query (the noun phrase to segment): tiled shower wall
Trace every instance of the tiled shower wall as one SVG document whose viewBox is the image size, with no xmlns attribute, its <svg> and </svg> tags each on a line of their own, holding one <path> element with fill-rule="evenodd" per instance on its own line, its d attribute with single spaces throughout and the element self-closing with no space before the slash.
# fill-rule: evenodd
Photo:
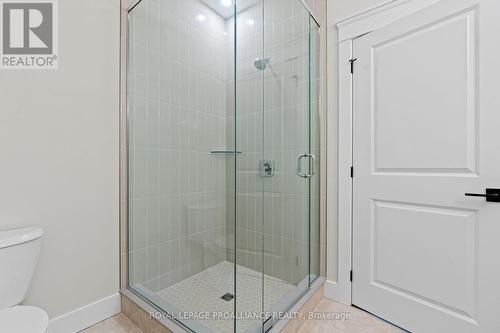
<svg viewBox="0 0 500 333">
<path fill-rule="evenodd" d="M 264 18 L 262 2 L 238 14 L 237 25 L 237 39 L 236 112 L 232 104 L 228 109 L 228 145 L 234 145 L 233 121 L 236 114 L 236 132 L 237 150 L 243 151 L 238 157 L 236 168 L 236 256 L 237 263 L 296 284 L 308 275 L 309 238 L 308 221 L 308 182 L 297 176 L 297 157 L 308 151 L 309 139 L 307 129 L 308 119 L 309 67 L 309 14 L 298 0 L 273 0 L 264 2 Z M 311 271 L 319 275 L 319 172 L 312 181 L 311 218 L 311 240 L 313 245 L 311 252 Z M 312 115 L 313 135 L 311 142 L 316 161 L 316 170 L 319 170 L 320 161 L 319 142 L 319 97 L 318 82 L 313 77 L 313 102 Z M 275 176 L 267 178 L 260 175 L 258 163 L 262 160 L 272 160 L 275 164 Z M 228 201 L 228 244 L 233 244 L 234 202 Z M 270 58 L 270 64 L 264 73 L 254 67 L 255 58 Z M 231 176 L 228 180 L 228 193 L 234 190 L 234 182 Z M 234 172 L 232 163 L 227 169 Z M 229 26 L 235 23 L 232 19 L 228 21 Z"/>
<path fill-rule="evenodd" d="M 160 290 L 226 259 L 225 247 L 226 239 L 226 157 L 210 154 L 214 150 L 226 149 L 226 126 L 227 122 L 226 103 L 227 84 L 225 20 L 194 0 L 147 0 L 139 3 L 129 15 L 129 79 L 128 86 L 129 114 L 129 217 L 130 285 L 142 284 L 154 291 Z"/>
</svg>

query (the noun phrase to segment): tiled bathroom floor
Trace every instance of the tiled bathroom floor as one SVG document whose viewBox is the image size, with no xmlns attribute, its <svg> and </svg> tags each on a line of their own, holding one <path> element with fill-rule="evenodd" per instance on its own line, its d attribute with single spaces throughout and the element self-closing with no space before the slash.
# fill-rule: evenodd
<svg viewBox="0 0 500 333">
<path fill-rule="evenodd" d="M 143 333 L 131 320 L 127 318 L 124 314 L 121 313 L 117 315 L 95 325 L 81 332 L 82 333 Z"/>
<path fill-rule="evenodd" d="M 298 325 L 289 325 L 281 332 L 286 333 L 404 333 L 404 331 L 373 316 L 359 309 L 341 304 L 335 302 L 327 299 L 322 299 L 314 310 L 314 314 L 335 313 L 351 313 L 351 319 L 347 320 L 318 319 L 314 320 L 305 320 Z M 126 317 L 121 313 L 82 332 L 83 333 L 144 333 L 139 329 Z"/>
<path fill-rule="evenodd" d="M 307 319 L 297 325 L 296 323 L 290 323 L 281 333 L 403 333 L 407 332 L 364 311 L 354 307 L 341 304 L 325 298 L 324 297 L 313 311 L 315 317 L 322 317 L 322 319 Z M 332 313 L 349 313 L 351 318 L 347 320 L 329 319 L 324 318 L 324 314 L 330 314 Z"/>
</svg>

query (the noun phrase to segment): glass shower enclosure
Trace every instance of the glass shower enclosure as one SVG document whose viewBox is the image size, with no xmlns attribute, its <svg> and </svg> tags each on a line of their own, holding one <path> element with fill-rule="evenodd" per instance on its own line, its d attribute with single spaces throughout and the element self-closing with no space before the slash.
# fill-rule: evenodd
<svg viewBox="0 0 500 333">
<path fill-rule="evenodd" d="M 129 249 L 128 281 L 130 289 L 190 332 L 265 332 L 307 292 L 320 273 L 320 187 L 319 86 L 320 28 L 301 0 L 140 0 L 128 10 L 128 221 Z"/>
</svg>

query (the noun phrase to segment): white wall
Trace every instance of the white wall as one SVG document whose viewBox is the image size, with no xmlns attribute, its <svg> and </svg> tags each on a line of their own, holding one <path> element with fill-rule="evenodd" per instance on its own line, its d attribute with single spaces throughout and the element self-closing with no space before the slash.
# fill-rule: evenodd
<svg viewBox="0 0 500 333">
<path fill-rule="evenodd" d="M 350 17 L 359 13 L 365 11 L 374 7 L 391 1 L 389 0 L 329 0 L 328 3 L 328 22 L 329 26 L 336 23 L 338 21 Z"/>
<path fill-rule="evenodd" d="M 44 227 L 45 233 L 41 258 L 27 303 L 43 307 L 52 318 L 116 293 L 119 287 L 119 225 L 118 221 L 119 203 L 119 82 L 120 0 L 65 0 L 59 2 L 59 69 L 46 71 L 0 71 L 0 230 L 34 225 Z"/>
<path fill-rule="evenodd" d="M 390 2 L 390 0 L 328 0 L 327 5 L 328 39 L 327 45 L 328 51 L 328 114 L 329 120 L 334 120 L 334 128 L 328 132 L 328 136 L 335 138 L 336 143 L 338 136 L 338 61 L 337 34 L 336 23 L 344 19 L 384 3 Z M 327 267 L 327 279 L 331 281 L 337 281 L 337 265 L 338 261 L 337 250 L 338 239 L 337 228 L 337 192 L 329 192 L 328 195 L 332 200 L 328 216 L 327 229 L 328 234 Z M 328 147 L 329 151 L 334 153 L 328 159 L 328 177 L 334 177 L 334 188 L 337 188 L 337 147 Z"/>
</svg>

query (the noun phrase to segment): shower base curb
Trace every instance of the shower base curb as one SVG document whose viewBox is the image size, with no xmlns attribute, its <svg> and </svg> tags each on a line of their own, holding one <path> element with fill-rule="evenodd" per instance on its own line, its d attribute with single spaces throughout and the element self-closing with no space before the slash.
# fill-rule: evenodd
<svg viewBox="0 0 500 333">
<path fill-rule="evenodd" d="M 182 333 L 191 332 L 191 331 L 181 327 L 174 322 L 168 319 L 153 319 L 150 317 L 150 313 L 156 313 L 160 310 L 129 289 L 121 290 L 122 311 L 137 327 L 146 333 L 150 332 L 167 333 Z"/>
<path fill-rule="evenodd" d="M 326 278 L 319 276 L 313 283 L 308 291 L 288 310 L 285 312 L 300 312 L 299 310 L 303 308 L 303 307 L 316 293 L 323 285 Z M 278 333 L 284 330 L 287 326 L 290 323 L 295 319 L 287 318 L 285 319 L 281 319 L 274 324 L 266 333 Z"/>
<path fill-rule="evenodd" d="M 194 332 L 186 328 L 182 327 L 175 322 L 167 318 L 157 319 L 151 319 L 149 313 L 156 313 L 161 310 L 150 303 L 138 295 L 133 291 L 129 289 L 121 290 L 122 300 L 122 312 L 138 326 L 142 330 L 147 333 L 149 332 L 172 333 L 179 333 Z M 312 285 L 310 288 L 287 312 L 298 312 L 316 293 L 323 284 L 325 280 L 324 277 L 319 277 Z M 293 320 L 288 318 L 279 320 L 270 328 L 269 333 L 279 333 Z"/>
</svg>

